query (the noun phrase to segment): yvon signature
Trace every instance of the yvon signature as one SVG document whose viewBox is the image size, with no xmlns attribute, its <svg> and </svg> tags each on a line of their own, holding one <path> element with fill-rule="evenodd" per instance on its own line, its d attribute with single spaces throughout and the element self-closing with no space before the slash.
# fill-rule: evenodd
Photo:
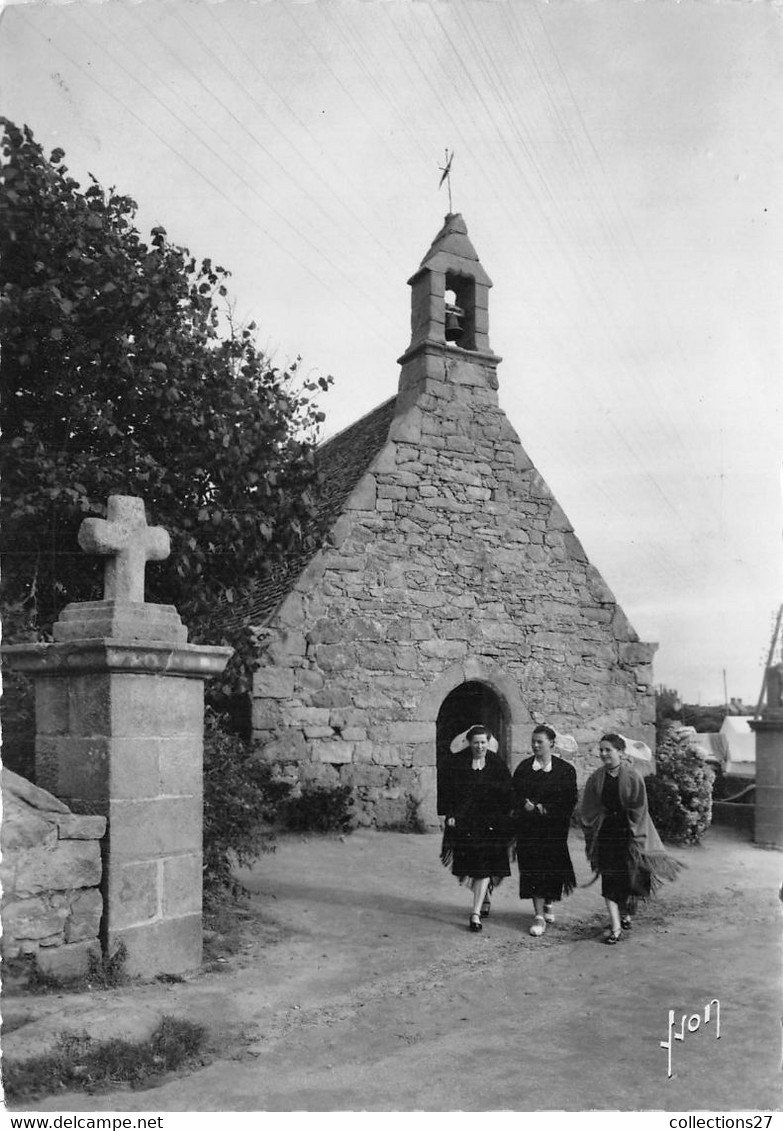
<svg viewBox="0 0 783 1131">
<path fill-rule="evenodd" d="M 682 1014 L 679 1033 L 675 1031 L 675 1010 L 668 1010 L 668 1040 L 660 1042 L 660 1046 L 668 1051 L 668 1078 L 672 1077 L 672 1052 L 674 1040 L 685 1041 L 686 1032 L 691 1033 L 698 1031 L 702 1023 L 702 1014 L 694 1013 L 688 1018 L 686 1014 Z M 714 1010 L 715 1033 L 716 1039 L 720 1039 L 720 1004 L 718 999 L 713 999 L 704 1006 L 703 1022 L 706 1026 L 713 1018 L 713 1006 Z"/>
</svg>

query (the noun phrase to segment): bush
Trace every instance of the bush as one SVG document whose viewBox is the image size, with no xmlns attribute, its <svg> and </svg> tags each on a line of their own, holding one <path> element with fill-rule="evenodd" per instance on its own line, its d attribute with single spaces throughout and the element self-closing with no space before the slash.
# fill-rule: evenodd
<svg viewBox="0 0 783 1131">
<path fill-rule="evenodd" d="M 323 786 L 307 785 L 302 787 L 301 794 L 288 800 L 285 806 L 285 823 L 288 828 L 295 831 L 317 831 L 321 832 L 336 831 L 345 832 L 351 828 L 353 799 L 351 787 L 347 786 Z"/>
<path fill-rule="evenodd" d="M 646 779 L 650 815 L 663 839 L 678 844 L 698 843 L 711 822 L 714 773 L 706 762 L 704 753 L 693 740 L 691 729 L 672 725 L 665 730 L 663 739 L 656 751 L 656 774 Z"/>
<path fill-rule="evenodd" d="M 19 1062 L 11 1062 L 4 1056 L 2 1075 L 6 1098 L 18 1102 L 66 1089 L 92 1092 L 98 1089 L 115 1087 L 121 1083 L 141 1088 L 165 1073 L 185 1067 L 195 1067 L 201 1060 L 207 1037 L 205 1027 L 186 1020 L 165 1015 L 149 1038 L 136 1042 L 119 1039 L 96 1041 L 86 1033 L 61 1033 L 54 1050 Z"/>
<path fill-rule="evenodd" d="M 253 756 L 248 745 L 238 736 L 229 732 L 225 719 L 208 710 L 205 716 L 204 773 L 204 820 L 203 843 L 204 891 L 206 899 L 227 891 L 237 897 L 243 890 L 232 874 L 233 865 L 249 866 L 263 853 L 274 850 L 274 823 L 291 790 L 291 785 L 274 777 L 272 767 Z"/>
</svg>

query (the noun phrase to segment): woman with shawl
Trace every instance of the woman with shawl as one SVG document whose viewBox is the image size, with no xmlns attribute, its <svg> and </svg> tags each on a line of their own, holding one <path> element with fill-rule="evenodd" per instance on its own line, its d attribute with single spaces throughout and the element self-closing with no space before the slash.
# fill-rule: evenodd
<svg viewBox="0 0 783 1131">
<path fill-rule="evenodd" d="M 534 755 L 520 762 L 513 776 L 519 874 L 519 893 L 521 899 L 531 898 L 534 906 L 534 919 L 529 932 L 534 938 L 543 935 L 547 925 L 556 921 L 552 905 L 573 890 L 576 882 L 567 842 L 571 816 L 577 801 L 576 771 L 572 765 L 554 754 L 557 735 L 553 728 L 541 724 L 533 730 L 531 742 Z"/>
<path fill-rule="evenodd" d="M 666 852 L 649 814 L 644 779 L 640 773 L 622 761 L 627 741 L 620 735 L 611 733 L 603 736 L 598 747 L 603 765 L 592 774 L 585 785 L 580 815 L 585 832 L 586 855 L 594 872 L 602 877 L 602 892 L 610 918 L 610 932 L 604 941 L 610 945 L 617 944 L 624 931 L 630 930 L 637 901 L 653 894 L 665 879 L 674 880 L 682 865 Z"/>
<path fill-rule="evenodd" d="M 489 914 L 491 890 L 510 874 L 509 857 L 509 816 L 512 804 L 511 776 L 503 760 L 490 750 L 490 734 L 484 726 L 470 727 L 465 736 L 468 746 L 455 753 L 444 789 L 443 806 L 445 822 L 441 859 L 457 878 L 472 889 L 473 905 L 468 928 L 475 932 L 482 930 L 481 917 Z"/>
</svg>

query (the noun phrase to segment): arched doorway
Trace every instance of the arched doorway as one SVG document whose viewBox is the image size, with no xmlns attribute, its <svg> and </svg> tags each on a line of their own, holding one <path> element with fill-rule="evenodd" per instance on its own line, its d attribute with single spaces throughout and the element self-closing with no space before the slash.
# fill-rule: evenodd
<svg viewBox="0 0 783 1131">
<path fill-rule="evenodd" d="M 451 755 L 450 746 L 454 737 L 471 726 L 480 723 L 486 726 L 497 739 L 499 755 L 508 761 L 507 724 L 506 711 L 500 697 L 487 685 L 477 680 L 470 680 L 459 685 L 446 696 L 439 710 L 436 722 L 436 741 L 438 814 L 443 814 L 441 801 L 444 782 L 448 773 L 448 760 Z"/>
</svg>

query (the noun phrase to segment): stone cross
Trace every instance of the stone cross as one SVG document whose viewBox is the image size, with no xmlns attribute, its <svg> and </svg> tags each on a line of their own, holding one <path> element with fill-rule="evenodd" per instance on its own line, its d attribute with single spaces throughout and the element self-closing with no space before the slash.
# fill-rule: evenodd
<svg viewBox="0 0 783 1131">
<path fill-rule="evenodd" d="M 107 519 L 88 518 L 82 522 L 78 535 L 79 546 L 85 551 L 109 556 L 105 566 L 104 585 L 104 599 L 124 603 L 144 603 L 145 566 L 148 560 L 165 560 L 170 554 L 170 540 L 168 532 L 163 527 L 148 527 L 143 500 L 137 497 L 113 495 L 108 498 Z"/>
</svg>

